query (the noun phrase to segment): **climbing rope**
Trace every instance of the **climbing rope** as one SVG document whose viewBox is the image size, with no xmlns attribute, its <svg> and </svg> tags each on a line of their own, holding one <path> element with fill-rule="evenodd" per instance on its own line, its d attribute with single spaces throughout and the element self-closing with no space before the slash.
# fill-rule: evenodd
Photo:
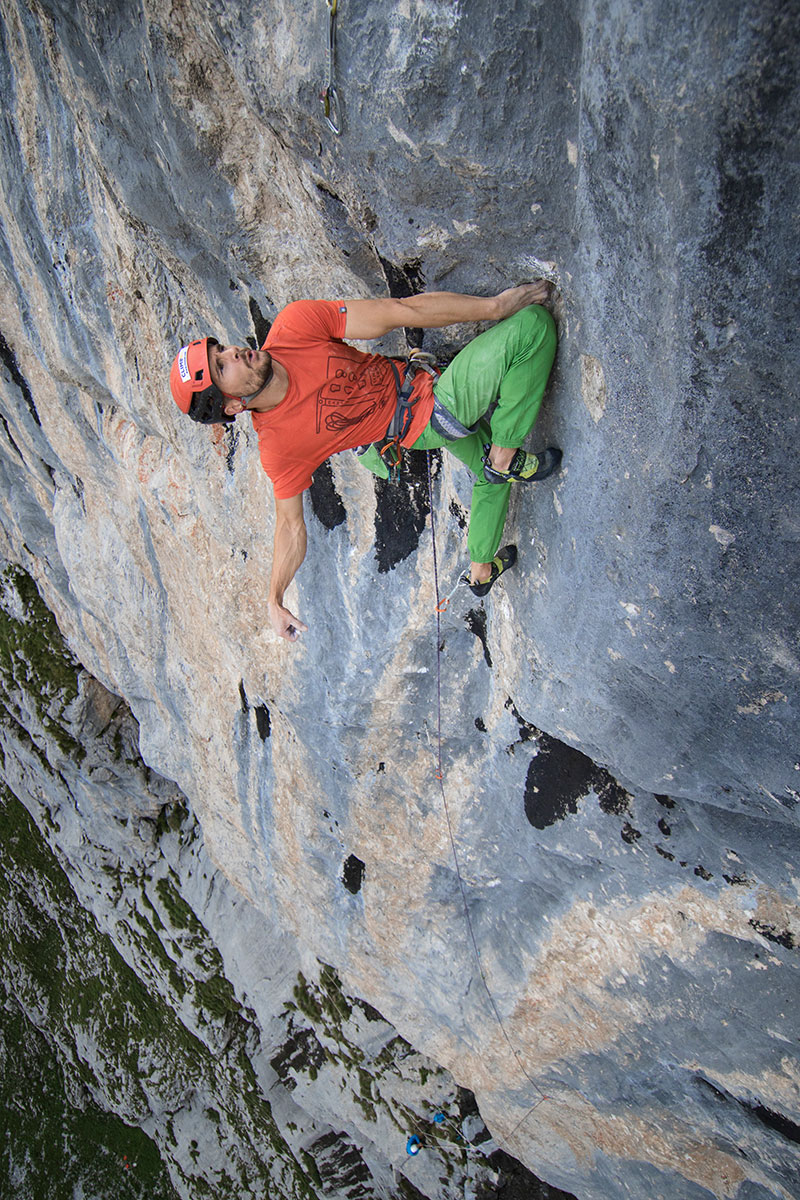
<svg viewBox="0 0 800 1200">
<path fill-rule="evenodd" d="M 336 19 L 338 7 L 338 0 L 325 0 L 328 11 L 327 39 L 325 56 L 326 64 L 326 75 L 325 82 L 320 98 L 323 108 L 325 122 L 334 134 L 339 135 L 341 131 L 341 122 L 338 95 L 334 83 L 334 72 L 336 29 Z"/>
<path fill-rule="evenodd" d="M 512 1140 L 523 1123 L 541 1102 L 549 1098 L 541 1090 L 525 1067 L 521 1057 L 511 1039 L 489 986 L 469 911 L 466 890 L 461 871 L 445 790 L 442 757 L 442 680 L 441 615 L 449 602 L 450 596 L 442 603 L 439 594 L 439 586 L 435 516 L 430 451 L 426 451 L 428 493 L 431 521 L 433 571 L 436 602 L 436 699 L 437 703 L 436 768 L 434 774 L 439 786 L 457 878 L 461 894 L 465 918 L 478 971 L 497 1023 L 521 1073 L 539 1096 L 513 1128 L 507 1140 Z"/>
</svg>

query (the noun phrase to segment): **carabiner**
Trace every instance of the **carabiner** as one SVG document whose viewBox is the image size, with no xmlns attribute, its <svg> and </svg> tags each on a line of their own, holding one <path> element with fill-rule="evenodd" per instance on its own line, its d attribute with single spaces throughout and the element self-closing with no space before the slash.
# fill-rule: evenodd
<svg viewBox="0 0 800 1200">
<path fill-rule="evenodd" d="M 323 107 L 325 122 L 335 135 L 339 135 L 341 131 L 341 119 L 339 102 L 334 83 L 335 45 L 336 28 L 335 23 L 338 6 L 338 0 L 326 0 L 329 13 L 327 41 L 325 57 L 326 61 L 326 81 L 320 96 Z"/>
<path fill-rule="evenodd" d="M 320 98 L 323 106 L 324 118 L 327 125 L 335 135 L 340 135 L 341 131 L 341 123 L 338 97 L 335 86 L 331 83 L 323 89 Z"/>
</svg>

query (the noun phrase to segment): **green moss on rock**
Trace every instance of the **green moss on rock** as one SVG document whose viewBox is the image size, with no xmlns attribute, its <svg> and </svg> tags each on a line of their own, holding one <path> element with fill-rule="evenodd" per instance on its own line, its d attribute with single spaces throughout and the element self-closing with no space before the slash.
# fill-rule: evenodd
<svg viewBox="0 0 800 1200">
<path fill-rule="evenodd" d="M 9 696 L 20 690 L 34 706 L 39 721 L 65 754 L 79 762 L 84 758 L 85 751 L 60 721 L 65 709 L 78 694 L 78 678 L 81 667 L 69 650 L 52 614 L 40 596 L 33 580 L 21 567 L 10 565 L 0 575 L 0 679 L 4 693 Z"/>
</svg>

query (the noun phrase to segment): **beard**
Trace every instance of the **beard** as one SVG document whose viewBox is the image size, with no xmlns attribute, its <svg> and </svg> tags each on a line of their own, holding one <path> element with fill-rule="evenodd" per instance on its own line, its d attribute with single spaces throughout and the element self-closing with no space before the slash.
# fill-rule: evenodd
<svg viewBox="0 0 800 1200">
<path fill-rule="evenodd" d="M 266 355 L 267 361 L 263 371 L 263 378 L 256 390 L 243 398 L 249 403 L 264 391 L 272 380 L 274 372 L 271 355 L 266 351 L 260 351 Z"/>
</svg>

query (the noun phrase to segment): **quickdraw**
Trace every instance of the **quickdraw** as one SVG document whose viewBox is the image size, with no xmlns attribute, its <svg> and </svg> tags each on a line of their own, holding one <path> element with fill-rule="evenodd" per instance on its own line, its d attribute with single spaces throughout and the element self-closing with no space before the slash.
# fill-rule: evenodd
<svg viewBox="0 0 800 1200">
<path fill-rule="evenodd" d="M 338 0 L 326 0 L 329 15 L 326 50 L 325 56 L 326 62 L 326 79 L 320 98 L 323 108 L 325 122 L 335 135 L 341 135 L 341 121 L 339 101 L 333 79 L 334 73 L 336 29 L 336 18 L 338 7 Z"/>
<path fill-rule="evenodd" d="M 383 462 L 387 469 L 389 482 L 395 483 L 399 480 L 402 463 L 402 450 L 398 437 L 379 446 L 379 453 Z"/>
</svg>

